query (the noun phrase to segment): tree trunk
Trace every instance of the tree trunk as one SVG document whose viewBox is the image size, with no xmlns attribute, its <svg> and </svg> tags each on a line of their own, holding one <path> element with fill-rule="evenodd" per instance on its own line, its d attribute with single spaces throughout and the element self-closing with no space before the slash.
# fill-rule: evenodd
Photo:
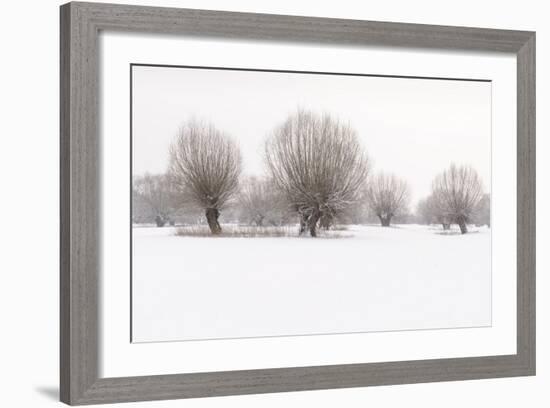
<svg viewBox="0 0 550 408">
<path fill-rule="evenodd" d="M 460 230 L 462 234 L 466 234 L 468 231 L 466 223 L 464 220 L 459 220 L 458 223 Z"/>
<path fill-rule="evenodd" d="M 155 220 L 157 227 L 164 227 L 165 223 L 165 219 L 160 215 L 157 215 L 155 218 Z"/>
<path fill-rule="evenodd" d="M 329 214 L 323 214 L 320 218 L 319 222 L 319 226 L 324 229 L 327 230 L 329 230 L 333 222 L 333 216 Z"/>
<path fill-rule="evenodd" d="M 380 216 L 379 214 L 378 218 L 379 217 L 381 224 L 381 226 L 387 227 L 390 226 L 391 217 L 389 216 Z"/>
<path fill-rule="evenodd" d="M 448 223 L 442 223 L 443 230 L 450 230 L 450 224 Z"/>
<path fill-rule="evenodd" d="M 216 235 L 220 234 L 222 230 L 218 220 L 219 216 L 219 210 L 214 208 L 207 208 L 206 211 L 206 216 L 209 227 L 211 231 L 211 233 Z"/>
<path fill-rule="evenodd" d="M 257 215 L 255 222 L 257 227 L 261 227 L 263 226 L 263 222 L 265 217 L 261 215 L 259 215 L 258 217 Z"/>
<path fill-rule="evenodd" d="M 305 233 L 309 217 L 306 215 L 301 213 L 299 214 L 300 220 L 299 235 L 303 235 Z"/>
<path fill-rule="evenodd" d="M 318 222 L 321 215 L 319 211 L 318 210 L 314 210 L 310 217 L 308 219 L 308 226 L 310 233 L 311 237 L 316 237 L 317 235 L 316 229 L 317 227 L 317 222 Z"/>
</svg>

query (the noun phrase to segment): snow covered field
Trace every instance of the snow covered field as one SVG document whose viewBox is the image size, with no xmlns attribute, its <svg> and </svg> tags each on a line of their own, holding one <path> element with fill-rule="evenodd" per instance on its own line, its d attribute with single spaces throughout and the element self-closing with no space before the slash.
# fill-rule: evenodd
<svg viewBox="0 0 550 408">
<path fill-rule="evenodd" d="M 176 228 L 133 228 L 133 341 L 140 342 L 359 332 L 491 326 L 491 234 L 488 228 L 472 229 L 471 233 L 460 235 L 456 229 L 445 235 L 440 226 L 403 225 L 387 228 L 376 226 L 352 226 L 346 231 L 336 231 L 342 238 L 265 238 L 183 237 L 175 235 Z"/>
</svg>

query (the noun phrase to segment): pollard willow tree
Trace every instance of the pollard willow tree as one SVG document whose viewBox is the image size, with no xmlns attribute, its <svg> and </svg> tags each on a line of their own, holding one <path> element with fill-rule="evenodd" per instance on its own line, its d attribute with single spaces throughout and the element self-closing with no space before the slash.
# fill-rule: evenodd
<svg viewBox="0 0 550 408">
<path fill-rule="evenodd" d="M 431 224 L 436 223 L 441 224 L 444 230 L 449 230 L 451 223 L 446 213 L 444 208 L 442 208 L 441 204 L 432 193 L 426 198 L 422 200 L 418 203 L 417 212 L 421 217 L 423 222 L 427 224 Z"/>
<path fill-rule="evenodd" d="M 491 224 L 491 198 L 490 194 L 486 193 L 482 197 L 475 210 L 475 223 L 479 225 L 485 225 L 490 228 Z"/>
<path fill-rule="evenodd" d="M 325 223 L 330 223 L 338 213 L 354 205 L 360 200 L 369 172 L 369 160 L 361 145 L 354 129 L 329 115 L 317 115 L 308 111 L 299 110 L 278 127 L 274 131 L 266 143 L 265 152 L 267 167 L 275 184 L 283 193 L 291 205 L 298 213 L 300 220 L 300 235 L 308 230 L 312 237 L 317 236 L 317 226 L 320 219 L 325 219 Z"/>
<path fill-rule="evenodd" d="M 451 166 L 436 177 L 432 184 L 432 194 L 438 206 L 449 221 L 458 225 L 462 234 L 468 233 L 467 225 L 471 220 L 473 215 L 483 195 L 483 188 L 481 180 L 477 172 L 471 166 L 458 166 L 452 163 Z"/>
<path fill-rule="evenodd" d="M 157 227 L 162 227 L 168 222 L 170 222 L 174 211 L 174 192 L 168 176 L 164 174 L 151 174 L 147 173 L 142 176 L 135 177 L 133 183 L 133 205 L 134 211 L 139 218 L 144 218 L 148 220 L 155 220 Z"/>
<path fill-rule="evenodd" d="M 409 189 L 405 180 L 400 179 L 393 174 L 378 173 L 371 182 L 368 191 L 367 199 L 370 208 L 379 219 L 383 227 L 390 226 L 391 219 L 395 216 L 406 210 L 409 198 Z"/>
<path fill-rule="evenodd" d="M 207 222 L 212 234 L 220 234 L 222 230 L 219 221 L 220 212 L 238 190 L 239 177 L 241 172 L 241 155 L 237 144 L 228 136 L 217 129 L 211 123 L 202 123 L 194 120 L 185 124 L 180 130 L 170 148 L 170 157 L 169 174 L 181 197 L 182 201 L 190 202 L 204 210 Z"/>
<path fill-rule="evenodd" d="M 240 185 L 238 202 L 240 205 L 241 215 L 246 221 L 259 227 L 267 225 L 281 225 L 283 222 L 288 209 L 288 204 L 284 198 L 276 188 L 274 188 L 274 184 L 271 180 L 252 176 L 248 177 L 241 181 Z"/>
</svg>

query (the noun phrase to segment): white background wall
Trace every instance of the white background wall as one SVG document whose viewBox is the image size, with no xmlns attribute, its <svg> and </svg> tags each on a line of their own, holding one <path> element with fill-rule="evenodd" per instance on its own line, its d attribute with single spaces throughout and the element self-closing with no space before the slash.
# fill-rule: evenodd
<svg viewBox="0 0 550 408">
<path fill-rule="evenodd" d="M 0 271 L 3 279 L 0 288 L 1 323 L 0 374 L 3 386 L 0 392 L 0 405 L 8 407 L 41 407 L 57 405 L 58 361 L 58 12 L 59 0 L 7 2 L 2 3 L 0 85 L 0 173 L 1 177 L 0 222 Z M 550 242 L 544 233 L 550 226 L 548 212 L 543 210 L 550 207 L 549 183 L 550 163 L 544 156 L 549 152 L 549 122 L 547 113 L 550 108 L 550 30 L 545 2 L 533 0 L 513 1 L 490 1 L 468 0 L 449 2 L 439 0 L 361 1 L 348 0 L 330 1 L 280 0 L 276 1 L 228 0 L 147 1 L 127 0 L 136 4 L 305 15 L 390 21 L 537 30 L 538 176 L 538 231 L 537 235 L 538 257 L 538 322 L 538 377 L 381 387 L 219 398 L 181 401 L 128 404 L 123 406 L 158 407 L 226 407 L 335 406 L 358 407 L 371 406 L 444 407 L 485 406 L 512 407 L 519 406 L 548 407 L 550 376 L 550 281 L 547 273 L 550 269 L 550 258 L 546 249 Z"/>
</svg>

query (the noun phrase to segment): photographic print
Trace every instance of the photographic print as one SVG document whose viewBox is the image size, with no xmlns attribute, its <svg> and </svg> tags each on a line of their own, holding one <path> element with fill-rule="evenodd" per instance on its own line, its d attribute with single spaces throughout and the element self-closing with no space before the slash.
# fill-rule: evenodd
<svg viewBox="0 0 550 408">
<path fill-rule="evenodd" d="M 357 73 L 307 72 L 131 64 L 131 341 L 151 342 L 467 328 L 491 326 L 491 81 L 482 79 L 402 77 Z"/>
</svg>

